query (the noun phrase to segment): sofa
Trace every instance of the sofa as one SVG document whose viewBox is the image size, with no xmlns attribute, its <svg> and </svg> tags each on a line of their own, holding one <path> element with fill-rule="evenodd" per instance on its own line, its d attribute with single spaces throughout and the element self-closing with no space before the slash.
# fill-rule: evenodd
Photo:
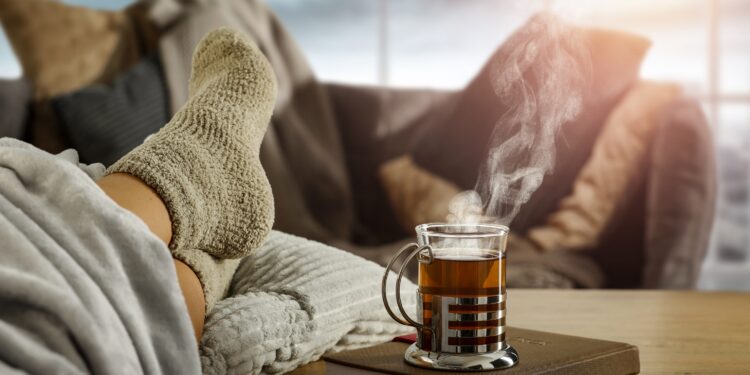
<svg viewBox="0 0 750 375">
<path fill-rule="evenodd" d="M 415 235 L 403 222 L 404 208 L 394 206 L 392 189 L 404 188 L 383 184 L 383 168 L 396 159 L 409 156 L 418 170 L 461 191 L 469 188 L 488 146 L 481 142 L 494 125 L 499 108 L 483 99 L 491 95 L 483 70 L 464 90 L 393 89 L 318 82 L 300 49 L 272 11 L 261 1 L 177 2 L 163 0 L 139 2 L 122 12 L 92 11 L 42 0 L 15 1 L 1 0 L 0 19 L 27 75 L 19 80 L 0 82 L 0 135 L 21 138 L 53 153 L 68 147 L 78 148 L 83 161 L 94 162 L 115 159 L 159 127 L 185 100 L 190 53 L 201 32 L 223 24 L 248 32 L 267 55 L 278 76 L 280 91 L 277 108 L 262 147 L 261 158 L 274 191 L 276 207 L 276 229 L 337 246 L 382 264 Z M 512 233 L 508 250 L 510 287 L 694 288 L 708 244 L 713 216 L 716 186 L 713 145 L 709 128 L 698 102 L 677 92 L 649 113 L 647 133 L 638 133 L 637 154 L 610 155 L 612 139 L 630 132 L 603 128 L 626 102 L 629 107 L 619 110 L 629 126 L 645 123 L 638 112 L 640 88 L 651 85 L 638 78 L 638 69 L 649 44 L 637 37 L 609 31 L 586 32 L 594 60 L 593 91 L 581 119 L 561 131 L 568 142 L 557 142 L 558 164 L 510 226 Z M 58 7 L 88 20 L 82 24 L 104 28 L 121 42 L 98 43 L 101 73 L 81 80 L 69 79 L 60 87 L 42 79 L 47 76 L 31 41 L 36 33 L 81 27 L 77 16 L 57 17 Z M 110 144 L 125 124 L 91 135 L 83 125 L 106 117 L 78 120 L 90 113 L 79 108 L 92 100 L 124 91 L 141 76 L 141 82 L 162 82 L 150 92 L 163 102 L 131 121 L 157 124 L 127 139 L 131 143 Z M 617 186 L 617 201 L 598 202 L 594 193 L 582 201 L 580 192 L 599 189 L 607 183 L 605 166 L 614 160 L 632 174 Z M 593 235 L 565 220 L 603 203 L 609 204 Z M 131 72 L 149 56 L 158 56 L 157 68 Z M 453 159 L 442 150 L 449 146 L 468 149 L 466 156 Z M 91 70 L 91 63 L 60 72 L 78 78 L 81 69 Z M 37 17 L 34 25 L 19 26 L 25 17 Z M 576 233 L 585 233 L 585 240 L 565 242 Z M 460 122 L 476 125 L 458 129 Z M 66 25 L 48 26 L 55 22 L 71 22 Z M 122 100 L 106 102 L 123 106 Z M 142 107 L 116 113 L 132 113 Z M 465 168 L 450 166 L 460 161 Z M 502 45 L 495 54 L 505 53 Z"/>
</svg>

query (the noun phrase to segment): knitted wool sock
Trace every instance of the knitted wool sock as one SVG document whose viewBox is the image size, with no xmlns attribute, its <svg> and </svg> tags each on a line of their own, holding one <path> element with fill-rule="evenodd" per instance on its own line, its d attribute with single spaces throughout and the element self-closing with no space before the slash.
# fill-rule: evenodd
<svg viewBox="0 0 750 375">
<path fill-rule="evenodd" d="M 197 46 L 193 56 L 188 101 L 166 126 L 109 168 L 107 173 L 126 173 L 136 176 L 156 191 L 167 206 L 173 227 L 173 237 L 169 246 L 174 257 L 188 264 L 201 280 L 208 305 L 224 296 L 233 271 L 238 263 L 235 259 L 243 257 L 262 243 L 272 226 L 274 214 L 271 189 L 259 159 L 259 149 L 272 112 L 276 94 L 276 84 L 270 65 L 258 48 L 244 34 L 225 28 L 220 28 L 208 34 Z"/>
</svg>

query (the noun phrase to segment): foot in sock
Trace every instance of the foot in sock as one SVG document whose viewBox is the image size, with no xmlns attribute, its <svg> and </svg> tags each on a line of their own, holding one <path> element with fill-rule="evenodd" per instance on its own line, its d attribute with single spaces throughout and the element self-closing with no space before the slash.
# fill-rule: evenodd
<svg viewBox="0 0 750 375">
<path fill-rule="evenodd" d="M 268 181 L 259 160 L 259 149 L 272 112 L 276 94 L 276 84 L 270 65 L 258 48 L 244 34 L 222 27 L 208 34 L 197 46 L 193 58 L 189 100 L 164 128 L 110 167 L 107 173 L 126 173 L 136 176 L 156 191 L 165 203 L 172 221 L 173 237 L 169 246 L 174 256 L 191 266 L 207 288 L 205 277 L 214 277 L 200 263 L 241 258 L 259 246 L 270 230 L 273 222 L 273 199 Z M 216 286 L 226 291 L 226 285 Z"/>
</svg>

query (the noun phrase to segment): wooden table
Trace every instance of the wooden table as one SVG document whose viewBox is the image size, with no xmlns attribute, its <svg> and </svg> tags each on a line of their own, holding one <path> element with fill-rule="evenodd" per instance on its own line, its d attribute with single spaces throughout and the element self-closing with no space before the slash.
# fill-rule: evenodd
<svg viewBox="0 0 750 375">
<path fill-rule="evenodd" d="M 725 292 L 665 291 L 559 290 L 510 290 L 508 298 L 508 324 L 516 327 L 630 343 L 638 346 L 640 352 L 641 370 L 643 374 L 750 374 L 750 294 Z M 323 362 L 319 361 L 297 369 L 294 374 L 331 374 Z"/>
</svg>

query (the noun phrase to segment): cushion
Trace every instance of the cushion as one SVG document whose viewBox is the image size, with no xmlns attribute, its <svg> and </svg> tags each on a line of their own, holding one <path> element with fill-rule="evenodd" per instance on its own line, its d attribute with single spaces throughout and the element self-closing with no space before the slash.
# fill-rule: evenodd
<svg viewBox="0 0 750 375">
<path fill-rule="evenodd" d="M 29 126 L 29 138 L 34 145 L 48 152 L 57 153 L 71 146 L 65 137 L 48 99 L 52 96 L 78 89 L 93 83 L 112 81 L 115 76 L 136 62 L 149 45 L 138 34 L 143 32 L 143 22 L 134 21 L 147 5 L 137 3 L 122 11 L 104 11 L 64 4 L 50 0 L 0 0 L 0 21 L 23 69 L 24 75 L 33 86 L 36 99 L 32 107 L 33 116 Z"/>
<path fill-rule="evenodd" d="M 449 204 L 452 198 L 460 192 L 455 185 L 428 172 L 413 163 L 409 156 L 402 156 L 383 164 L 379 172 L 380 180 L 393 208 L 397 220 L 406 233 L 411 233 L 416 226 L 424 223 L 445 221 L 449 213 Z"/>
<path fill-rule="evenodd" d="M 301 365 L 317 359 L 327 351 L 349 350 L 390 341 L 393 337 L 412 332 L 414 328 L 401 325 L 389 317 L 381 299 L 381 281 L 384 269 L 376 264 L 341 250 L 315 242 L 273 230 L 261 247 L 242 260 L 233 280 L 230 297 L 219 302 L 207 317 L 200 345 L 201 360 L 204 374 L 227 374 L 285 373 Z M 403 280 L 401 295 L 404 307 L 413 317 L 416 312 L 416 287 L 407 280 Z M 392 277 L 388 294 L 389 302 L 394 303 L 395 283 Z"/>
<path fill-rule="evenodd" d="M 547 177 L 513 221 L 513 228 L 522 233 L 532 226 L 543 222 L 547 215 L 555 209 L 562 198 L 570 193 L 573 181 L 589 155 L 591 148 L 604 120 L 623 94 L 636 80 L 641 61 L 649 45 L 647 40 L 630 34 L 596 29 L 580 29 L 570 26 L 563 26 L 563 32 L 580 32 L 590 54 L 591 78 L 589 88 L 584 96 L 582 110 L 576 119 L 562 125 L 558 134 L 558 139 L 565 139 L 556 143 L 557 161 L 553 175 Z M 434 125 L 431 131 L 426 133 L 414 149 L 412 156 L 417 164 L 433 173 L 454 183 L 462 189 L 474 189 L 480 168 L 488 156 L 489 145 L 488 141 L 496 127 L 505 124 L 497 122 L 513 103 L 502 102 L 497 96 L 492 85 L 494 64 L 505 61 L 514 53 L 519 41 L 532 40 L 547 29 L 539 26 L 548 19 L 549 15 L 538 15 L 533 17 L 501 46 L 455 102 L 452 113 Z M 524 74 L 529 88 L 533 92 L 537 92 L 541 83 L 532 76 L 528 76 L 534 69 L 518 72 Z M 542 51 L 536 57 L 544 58 L 546 52 Z M 517 161 L 509 159 L 510 166 Z"/>
<path fill-rule="evenodd" d="M 132 64 L 137 60 L 138 50 L 134 29 L 125 12 L 114 12 L 89 9 L 84 7 L 68 5 L 49 0 L 0 0 L 0 20 L 23 69 L 24 74 L 34 86 L 37 97 L 47 97 L 73 90 L 92 83 L 109 80 L 125 66 Z"/>
<path fill-rule="evenodd" d="M 0 117 L 0 138 L 4 137 L 23 138 L 30 107 L 31 92 L 31 88 L 27 81 L 23 79 L 15 80 L 0 80 L 0 113 L 3 113 Z"/>
<path fill-rule="evenodd" d="M 141 143 L 147 136 L 156 132 L 168 121 L 168 101 L 164 81 L 159 62 L 155 55 L 144 59 L 116 80 L 112 86 L 94 85 L 69 94 L 53 98 L 52 102 L 68 138 L 72 144 L 78 151 L 82 160 L 88 163 L 97 162 L 110 165 Z"/>
<path fill-rule="evenodd" d="M 547 250 L 570 249 L 589 249 L 595 247 L 604 231 L 610 224 L 617 220 L 617 212 L 632 204 L 632 196 L 645 181 L 650 147 L 655 135 L 664 109 L 679 96 L 680 90 L 677 85 L 641 82 L 632 89 L 618 106 L 613 110 L 596 142 L 591 156 L 582 169 L 574 184 L 573 192 L 562 200 L 559 208 L 548 217 L 546 224 L 532 228 L 527 235 L 540 249 Z"/>
</svg>

